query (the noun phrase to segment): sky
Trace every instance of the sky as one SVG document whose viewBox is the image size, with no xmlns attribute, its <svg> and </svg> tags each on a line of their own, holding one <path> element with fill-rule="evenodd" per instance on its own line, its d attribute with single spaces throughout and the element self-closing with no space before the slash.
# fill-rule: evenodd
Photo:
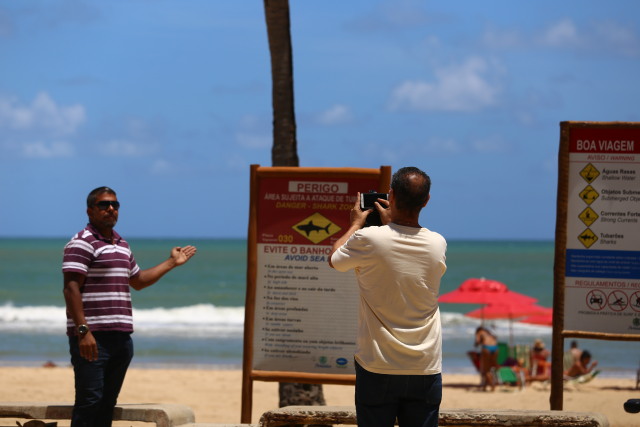
<svg viewBox="0 0 640 427">
<path fill-rule="evenodd" d="M 431 200 L 421 215 L 421 224 L 451 239 L 554 239 L 560 121 L 640 121 L 640 2 L 633 0 L 440 1 L 418 0 L 332 0 L 317 2 L 290 0 L 298 153 L 301 167 L 420 167 L 432 178 Z M 270 63 L 263 4 L 260 0 L 113 0 L 1 0 L 0 11 L 0 237 L 70 237 L 86 224 L 85 199 L 90 190 L 103 184 L 115 189 L 122 204 L 117 230 L 126 237 L 242 238 L 247 236 L 250 164 L 271 165 L 272 123 Z"/>
</svg>

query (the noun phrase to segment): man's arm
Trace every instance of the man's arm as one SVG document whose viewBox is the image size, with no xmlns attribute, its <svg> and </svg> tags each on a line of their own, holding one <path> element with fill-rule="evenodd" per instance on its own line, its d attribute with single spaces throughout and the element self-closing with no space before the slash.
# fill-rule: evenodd
<svg viewBox="0 0 640 427">
<path fill-rule="evenodd" d="M 130 278 L 130 286 L 137 290 L 140 290 L 152 285 L 167 273 L 173 269 L 185 263 L 196 253 L 197 249 L 193 246 L 189 245 L 184 247 L 174 247 L 169 258 L 154 267 L 140 271 L 140 273 L 134 277 Z"/>
<path fill-rule="evenodd" d="M 328 257 L 329 265 L 333 268 L 331 258 L 334 252 L 347 242 L 347 241 L 353 234 L 364 226 L 367 216 L 373 211 L 370 209 L 363 212 L 360 208 L 360 194 L 358 191 L 355 203 L 350 212 L 350 226 L 344 234 L 339 239 L 335 241 Z"/>
<path fill-rule="evenodd" d="M 66 308 L 72 319 L 76 327 L 86 323 L 83 307 L 82 296 L 80 290 L 84 285 L 86 277 L 80 273 L 66 272 L 63 275 L 64 284 L 63 293 L 66 304 Z M 90 361 L 97 360 L 98 354 L 97 344 L 90 330 L 87 334 L 77 336 L 81 356 Z"/>
</svg>

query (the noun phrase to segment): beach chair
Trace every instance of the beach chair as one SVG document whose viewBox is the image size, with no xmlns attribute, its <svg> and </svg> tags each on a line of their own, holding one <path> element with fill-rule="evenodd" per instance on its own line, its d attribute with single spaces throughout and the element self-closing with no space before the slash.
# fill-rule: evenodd
<svg viewBox="0 0 640 427">
<path fill-rule="evenodd" d="M 498 349 L 497 362 L 499 366 L 493 370 L 494 377 L 498 385 L 508 385 L 517 386 L 521 389 L 523 389 L 525 385 L 525 377 L 523 372 L 518 365 L 515 349 L 511 348 L 507 343 L 499 342 L 498 345 Z"/>
<path fill-rule="evenodd" d="M 501 366 L 505 365 L 510 357 L 510 351 L 509 346 L 507 343 L 503 342 L 498 342 L 497 347 L 498 345 L 497 363 Z"/>
<path fill-rule="evenodd" d="M 517 386 L 523 389 L 525 381 L 523 377 L 511 367 L 507 366 L 502 366 L 494 369 L 494 376 L 498 385 L 506 385 Z"/>
<path fill-rule="evenodd" d="M 563 388 L 570 390 L 573 388 L 579 390 L 581 386 L 589 382 L 595 378 L 601 371 L 599 370 L 595 370 L 589 373 L 575 377 L 569 377 L 565 376 L 563 379 Z"/>
</svg>

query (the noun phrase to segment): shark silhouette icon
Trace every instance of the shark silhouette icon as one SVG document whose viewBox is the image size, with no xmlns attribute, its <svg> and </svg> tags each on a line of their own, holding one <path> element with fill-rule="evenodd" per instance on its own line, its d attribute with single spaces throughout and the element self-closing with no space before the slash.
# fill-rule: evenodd
<svg viewBox="0 0 640 427">
<path fill-rule="evenodd" d="M 313 223 L 311 219 L 307 224 L 297 226 L 297 229 L 305 232 L 307 237 L 309 236 L 312 231 L 317 231 L 324 230 L 328 235 L 329 231 L 329 226 L 330 228 L 331 224 L 330 222 L 326 227 L 321 227 L 314 224 Z"/>
</svg>

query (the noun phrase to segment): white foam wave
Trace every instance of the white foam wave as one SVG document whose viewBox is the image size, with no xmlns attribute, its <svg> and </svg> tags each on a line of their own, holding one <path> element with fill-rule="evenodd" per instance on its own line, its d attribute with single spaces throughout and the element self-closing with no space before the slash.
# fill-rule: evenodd
<svg viewBox="0 0 640 427">
<path fill-rule="evenodd" d="M 171 336 L 216 337 L 221 338 L 242 336 L 244 321 L 244 307 L 219 307 L 209 304 L 199 304 L 192 306 L 173 308 L 134 309 L 133 314 L 136 334 L 155 336 Z M 52 306 L 27 306 L 17 307 L 10 303 L 6 303 L 0 307 L 0 332 L 13 332 L 46 334 L 51 333 L 64 333 L 66 326 L 66 316 L 64 307 Z"/>
<path fill-rule="evenodd" d="M 542 338 L 543 337 L 550 337 L 552 331 L 551 327 L 541 326 L 517 322 L 506 319 L 492 320 L 485 320 L 484 325 L 492 330 L 501 339 L 507 340 L 511 336 L 519 338 L 526 337 Z M 467 339 L 474 336 L 475 330 L 481 323 L 480 319 L 470 318 L 460 313 L 445 312 L 441 313 L 443 333 L 443 339 Z"/>
<path fill-rule="evenodd" d="M 220 338 L 235 338 L 242 337 L 244 322 L 244 307 L 217 307 L 211 304 L 198 304 L 190 306 L 171 308 L 158 307 L 149 309 L 134 309 L 134 322 L 136 334 L 151 336 L 215 337 Z M 56 306 L 25 306 L 17 307 L 10 303 L 0 306 L 0 332 L 53 333 L 63 333 L 66 327 L 65 308 Z M 460 313 L 442 312 L 443 339 L 462 339 L 467 340 L 473 337 L 475 329 L 481 322 L 477 319 L 469 318 Z M 551 328 L 501 320 L 484 322 L 489 325 L 501 339 L 512 335 L 516 337 L 545 337 L 551 335 Z"/>
</svg>

